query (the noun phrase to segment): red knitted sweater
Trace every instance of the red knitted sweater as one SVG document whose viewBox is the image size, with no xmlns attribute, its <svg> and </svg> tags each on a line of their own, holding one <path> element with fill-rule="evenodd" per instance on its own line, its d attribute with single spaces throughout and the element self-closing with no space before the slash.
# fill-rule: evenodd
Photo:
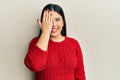
<svg viewBox="0 0 120 80">
<path fill-rule="evenodd" d="M 61 42 L 56 42 L 49 40 L 48 49 L 47 51 L 43 51 L 43 50 L 36 46 L 36 42 L 38 41 L 38 38 L 33 38 L 30 43 L 29 45 L 28 52 L 26 55 L 25 60 L 24 59 L 25 63 L 25 64 L 31 71 L 35 72 L 35 80 L 86 80 L 85 77 L 84 65 L 83 60 L 82 52 L 80 47 L 78 41 L 72 38 L 66 37 L 65 36 L 65 40 Z"/>
</svg>

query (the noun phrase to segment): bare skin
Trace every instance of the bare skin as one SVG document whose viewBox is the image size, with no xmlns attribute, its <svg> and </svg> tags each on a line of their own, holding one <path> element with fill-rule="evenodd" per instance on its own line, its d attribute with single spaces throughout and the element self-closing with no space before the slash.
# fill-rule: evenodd
<svg viewBox="0 0 120 80">
<path fill-rule="evenodd" d="M 45 51 L 47 51 L 49 39 L 50 40 L 57 42 L 63 41 L 65 38 L 65 37 L 61 35 L 61 31 L 64 24 L 62 18 L 63 17 L 54 11 L 45 10 L 43 16 L 43 20 L 41 23 L 40 20 L 37 19 L 37 21 L 42 31 L 41 35 L 37 43 L 36 44 L 38 47 Z"/>
</svg>

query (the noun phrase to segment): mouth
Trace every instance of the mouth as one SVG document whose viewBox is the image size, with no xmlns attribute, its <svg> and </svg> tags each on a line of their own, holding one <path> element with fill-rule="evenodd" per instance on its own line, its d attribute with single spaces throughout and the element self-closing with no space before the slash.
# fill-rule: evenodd
<svg viewBox="0 0 120 80">
<path fill-rule="evenodd" d="M 57 32 L 58 28 L 52 28 L 51 32 L 53 33 Z"/>
</svg>

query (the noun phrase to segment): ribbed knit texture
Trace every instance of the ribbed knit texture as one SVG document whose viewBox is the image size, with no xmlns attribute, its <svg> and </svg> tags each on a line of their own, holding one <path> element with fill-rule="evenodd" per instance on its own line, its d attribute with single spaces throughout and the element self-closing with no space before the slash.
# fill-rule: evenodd
<svg viewBox="0 0 120 80">
<path fill-rule="evenodd" d="M 43 50 L 36 46 L 36 44 L 38 40 L 38 38 L 33 38 L 30 43 L 29 45 L 28 52 L 26 55 L 25 60 L 25 64 L 31 71 L 35 72 L 35 80 L 86 80 L 85 78 L 85 74 L 83 60 L 82 52 L 78 42 L 74 39 L 73 38 L 65 37 L 65 40 L 61 42 L 55 42 L 50 40 L 48 45 L 48 49 L 47 51 L 43 51 Z"/>
</svg>

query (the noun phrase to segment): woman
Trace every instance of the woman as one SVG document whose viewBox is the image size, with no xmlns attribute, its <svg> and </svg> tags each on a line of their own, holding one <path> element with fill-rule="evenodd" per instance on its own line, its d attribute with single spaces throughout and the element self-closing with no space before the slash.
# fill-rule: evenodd
<svg viewBox="0 0 120 80">
<path fill-rule="evenodd" d="M 59 5 L 53 4 L 47 4 L 43 9 L 41 16 L 41 20 L 42 21 L 38 20 L 37 21 L 40 27 L 41 28 L 39 37 L 36 37 L 32 39 L 29 45 L 28 52 L 26 55 L 25 60 L 24 59 L 25 64 L 31 71 L 35 72 L 35 80 L 86 80 L 85 77 L 84 65 L 83 60 L 82 52 L 80 47 L 78 41 L 72 38 L 66 36 L 66 24 L 64 14 L 62 9 Z"/>
</svg>

